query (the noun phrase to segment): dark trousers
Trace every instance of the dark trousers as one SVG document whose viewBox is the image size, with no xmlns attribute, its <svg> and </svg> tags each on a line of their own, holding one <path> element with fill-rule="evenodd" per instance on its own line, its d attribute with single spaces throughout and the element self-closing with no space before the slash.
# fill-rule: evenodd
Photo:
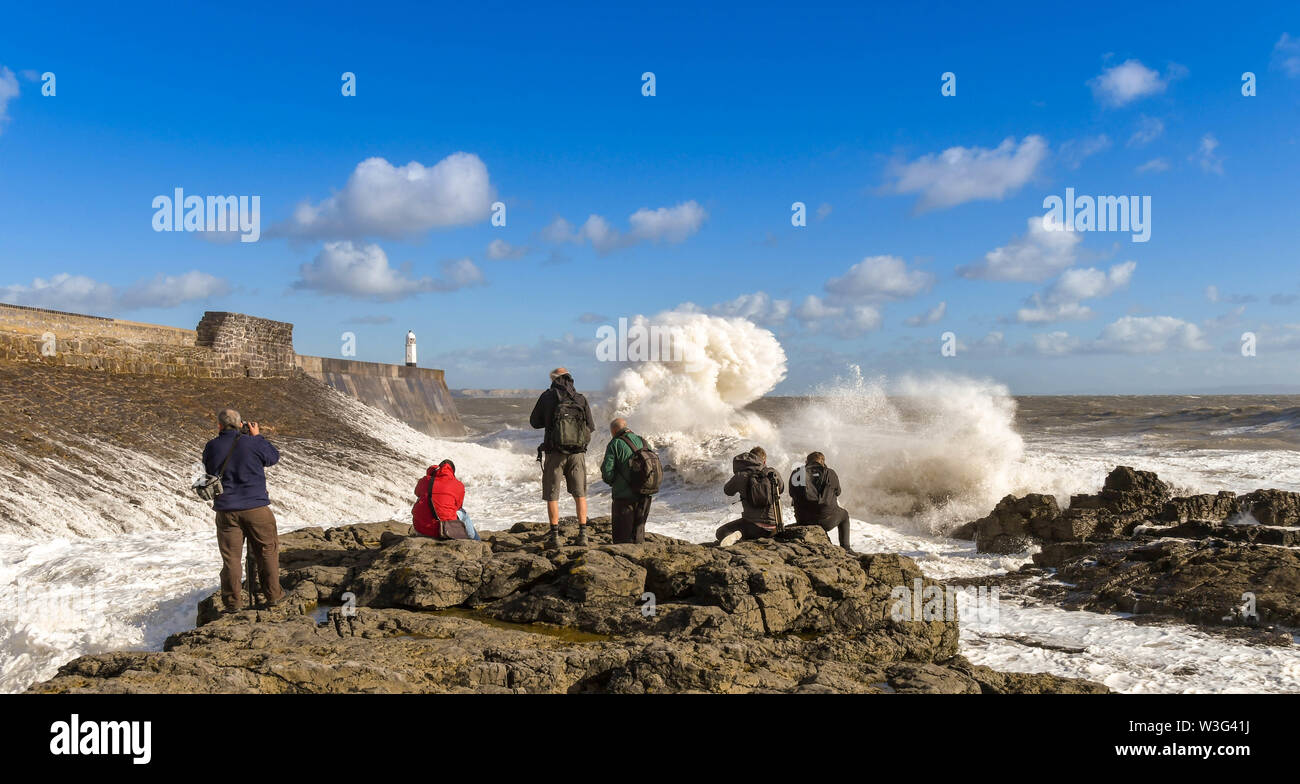
<svg viewBox="0 0 1300 784">
<path fill-rule="evenodd" d="M 805 523 L 800 522 L 796 525 L 819 525 L 828 533 L 838 527 L 840 531 L 838 535 L 840 546 L 846 549 L 850 549 L 850 516 L 846 509 L 838 509 L 830 519 L 823 521 L 817 521 Z"/>
<path fill-rule="evenodd" d="M 241 579 L 244 539 L 249 538 L 259 573 L 261 587 L 270 602 L 277 602 L 284 594 L 279 578 L 279 547 L 275 516 L 267 505 L 253 509 L 234 511 L 217 511 L 216 516 L 217 541 L 223 564 L 220 575 L 222 600 L 226 610 L 239 609 L 242 605 Z"/>
<path fill-rule="evenodd" d="M 744 540 L 763 538 L 772 536 L 775 531 L 764 528 L 744 519 L 740 519 L 723 525 L 716 530 L 715 539 L 720 540 L 732 532 L 740 531 Z"/>
<path fill-rule="evenodd" d="M 646 523 L 652 500 L 652 496 L 645 495 L 634 499 L 613 498 L 611 514 L 612 521 L 613 543 L 643 543 Z"/>
</svg>

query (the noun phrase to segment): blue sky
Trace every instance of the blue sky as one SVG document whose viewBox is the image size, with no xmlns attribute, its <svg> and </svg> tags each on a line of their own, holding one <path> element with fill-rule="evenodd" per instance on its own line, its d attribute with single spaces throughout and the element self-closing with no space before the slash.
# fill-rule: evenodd
<svg viewBox="0 0 1300 784">
<path fill-rule="evenodd" d="M 680 308 L 747 317 L 777 333 L 791 360 L 782 392 L 799 392 L 860 365 L 868 375 L 942 371 L 998 379 L 1017 393 L 1136 393 L 1300 389 L 1300 207 L 1300 10 L 1282 2 L 1226 13 L 1213 4 L 1180 3 L 1177 10 L 1092 2 L 1067 13 L 1032 5 L 899 4 L 879 8 L 734 5 L 536 8 L 531 5 L 335 7 L 134 6 L 132 10 L 46 6 L 11 7 L 0 35 L 0 300 L 191 327 L 205 310 L 233 310 L 293 322 L 299 352 L 338 356 L 343 331 L 355 332 L 358 359 L 399 362 L 406 329 L 420 335 L 421 364 L 446 368 L 451 386 L 540 387 L 550 366 L 567 364 L 593 387 L 618 368 L 593 361 L 595 329 L 607 320 Z M 257 242 L 214 241 L 211 233 L 154 231 L 152 201 L 181 187 L 187 194 L 259 196 L 262 234 Z M 1151 197 L 1151 239 L 1137 244 L 1122 232 L 1034 232 L 1046 196 L 1076 194 Z M 807 204 L 807 226 L 791 226 L 791 203 Z M 1255 73 L 1257 95 L 1242 96 L 1242 72 Z M 356 74 L 356 96 L 341 95 L 342 73 Z M 942 333 L 954 334 L 957 356 L 941 356 Z M 490 224 L 494 201 L 506 205 L 506 226 Z M 956 74 L 956 96 L 941 95 L 943 73 Z M 1256 335 L 1256 355 L 1240 352 L 1244 332 Z M 645 71 L 655 73 L 655 96 L 641 94 Z M 55 95 L 42 95 L 44 73 L 55 74 Z"/>
</svg>

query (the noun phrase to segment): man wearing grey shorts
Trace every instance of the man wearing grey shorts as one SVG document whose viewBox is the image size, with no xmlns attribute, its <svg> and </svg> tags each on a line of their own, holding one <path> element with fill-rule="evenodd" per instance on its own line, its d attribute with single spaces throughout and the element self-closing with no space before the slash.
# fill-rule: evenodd
<svg viewBox="0 0 1300 784">
<path fill-rule="evenodd" d="M 594 428 L 594 421 L 586 398 L 575 390 L 572 376 L 562 367 L 551 372 L 551 387 L 540 395 L 530 417 L 530 425 L 536 429 L 546 429 L 540 452 L 544 452 L 542 482 L 543 498 L 546 502 L 550 527 L 547 549 L 559 548 L 559 504 L 561 483 L 575 501 L 579 530 L 575 545 L 585 547 L 588 543 L 586 531 L 587 517 L 585 452 L 587 443 Z M 585 427 L 585 439 L 582 434 Z"/>
</svg>

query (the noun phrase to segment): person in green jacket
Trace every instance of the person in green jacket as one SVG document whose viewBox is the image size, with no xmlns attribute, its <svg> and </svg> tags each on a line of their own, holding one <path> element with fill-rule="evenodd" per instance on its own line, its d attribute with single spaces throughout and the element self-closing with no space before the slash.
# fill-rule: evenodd
<svg viewBox="0 0 1300 784">
<path fill-rule="evenodd" d="M 642 495 L 632 488 L 629 482 L 629 462 L 635 450 L 645 445 L 643 439 L 630 430 L 625 419 L 616 417 L 610 424 L 611 439 L 606 449 L 601 470 L 603 481 L 611 486 L 612 504 L 611 514 L 614 543 L 643 543 L 645 528 L 652 499 L 651 495 Z"/>
</svg>

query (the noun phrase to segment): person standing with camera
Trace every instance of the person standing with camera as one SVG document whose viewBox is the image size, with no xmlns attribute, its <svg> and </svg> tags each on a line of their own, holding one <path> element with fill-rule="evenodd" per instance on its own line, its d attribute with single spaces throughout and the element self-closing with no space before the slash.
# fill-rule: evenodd
<svg viewBox="0 0 1300 784">
<path fill-rule="evenodd" d="M 222 602 L 227 613 L 242 609 L 242 554 L 245 536 L 249 539 L 263 589 L 267 596 L 268 606 L 280 605 L 286 595 L 279 581 L 278 540 L 275 515 L 270 511 L 264 468 L 276 464 L 280 457 L 278 450 L 260 434 L 260 428 L 257 422 L 244 423 L 238 411 L 228 408 L 218 413 L 219 434 L 205 445 L 202 462 L 208 474 L 220 478 L 221 492 L 213 499 L 218 545 L 223 564 L 220 575 Z"/>
</svg>

